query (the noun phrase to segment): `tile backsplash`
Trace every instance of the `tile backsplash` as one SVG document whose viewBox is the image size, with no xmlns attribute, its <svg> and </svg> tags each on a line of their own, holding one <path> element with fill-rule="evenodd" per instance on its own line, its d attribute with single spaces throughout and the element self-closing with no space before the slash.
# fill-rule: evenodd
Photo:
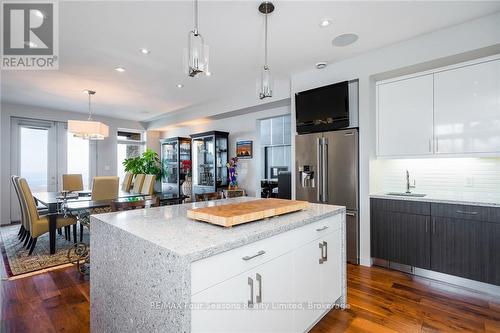
<svg viewBox="0 0 500 333">
<path fill-rule="evenodd" d="M 410 182 L 416 181 L 416 188 L 411 190 L 414 192 L 433 193 L 448 192 L 460 192 L 494 194 L 500 194 L 500 158 L 429 158 L 425 159 L 402 159 L 380 160 L 374 161 L 372 165 L 373 168 L 372 177 L 376 177 L 372 183 L 371 192 L 400 191 L 404 191 L 406 187 L 405 169 L 410 172 Z"/>
</svg>

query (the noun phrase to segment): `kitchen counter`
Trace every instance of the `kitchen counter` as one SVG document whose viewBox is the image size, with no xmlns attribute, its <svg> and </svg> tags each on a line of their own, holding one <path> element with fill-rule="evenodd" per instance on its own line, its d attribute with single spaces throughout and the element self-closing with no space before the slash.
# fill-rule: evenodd
<svg viewBox="0 0 500 333">
<path fill-rule="evenodd" d="M 451 204 L 470 205 L 489 207 L 500 207 L 500 194 L 481 194 L 475 193 L 453 192 L 448 192 L 432 193 L 428 194 L 424 197 L 408 197 L 404 196 L 388 195 L 387 192 L 370 194 L 370 198 L 399 200 L 405 200 L 423 202 L 430 202 Z M 422 193 L 418 191 L 412 191 L 418 193 Z"/>
<path fill-rule="evenodd" d="M 205 261 L 267 240 L 279 237 L 318 221 L 326 221 L 330 218 L 341 215 L 335 224 L 345 240 L 345 207 L 327 205 L 313 204 L 306 210 L 264 220 L 248 223 L 230 228 L 226 228 L 192 220 L 186 217 L 186 209 L 254 200 L 256 198 L 243 197 L 230 199 L 102 214 L 91 216 L 91 331 L 190 331 L 191 323 L 191 311 L 186 308 L 191 299 L 192 266 L 196 263 Z M 216 272 L 218 267 L 210 267 L 206 275 Z M 164 309 L 164 304 L 176 304 L 175 308 Z M 345 259 L 345 241 L 342 241 L 342 254 Z M 343 271 L 344 291 L 345 296 L 345 268 L 337 271 Z M 314 254 L 319 251 L 316 243 Z M 241 263 L 241 255 L 237 258 Z"/>
</svg>

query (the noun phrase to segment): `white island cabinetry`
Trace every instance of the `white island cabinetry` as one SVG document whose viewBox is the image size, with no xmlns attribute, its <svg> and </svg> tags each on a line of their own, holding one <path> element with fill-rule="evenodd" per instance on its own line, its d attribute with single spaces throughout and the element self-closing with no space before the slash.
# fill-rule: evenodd
<svg viewBox="0 0 500 333">
<path fill-rule="evenodd" d="M 228 252 L 192 263 L 192 287 L 193 285 L 191 324 L 192 332 L 305 332 L 336 304 L 342 306 L 343 243 L 341 226 L 343 215 L 336 215 L 300 228 Z M 207 278 L 214 270 L 215 266 L 220 273 L 216 280 Z"/>
</svg>

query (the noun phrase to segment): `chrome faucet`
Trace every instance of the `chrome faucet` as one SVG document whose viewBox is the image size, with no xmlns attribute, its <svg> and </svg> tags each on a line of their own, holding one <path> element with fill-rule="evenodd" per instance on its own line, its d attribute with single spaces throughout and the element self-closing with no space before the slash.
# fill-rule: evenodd
<svg viewBox="0 0 500 333">
<path fill-rule="evenodd" d="M 410 175 L 408 170 L 406 170 L 406 193 L 409 194 L 411 193 L 411 188 L 415 188 L 416 186 L 416 182 L 414 179 L 413 184 L 414 185 L 410 185 Z"/>
</svg>

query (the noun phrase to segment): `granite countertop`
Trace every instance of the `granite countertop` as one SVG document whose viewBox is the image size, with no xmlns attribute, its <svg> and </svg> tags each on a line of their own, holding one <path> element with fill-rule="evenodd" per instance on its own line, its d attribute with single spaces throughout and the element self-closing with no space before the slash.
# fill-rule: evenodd
<svg viewBox="0 0 500 333">
<path fill-rule="evenodd" d="M 248 197 L 236 198 L 153 208 L 101 214 L 92 216 L 92 223 L 102 222 L 146 240 L 166 249 L 175 255 L 192 262 L 201 259 L 288 231 L 330 216 L 345 212 L 345 207 L 319 204 L 311 204 L 307 210 L 292 213 L 277 217 L 226 228 L 192 220 L 186 217 L 187 209 L 248 201 L 259 199 Z"/>
<path fill-rule="evenodd" d="M 446 192 L 430 193 L 423 197 L 412 197 L 389 195 L 385 192 L 383 193 L 375 193 L 370 195 L 371 198 L 418 201 L 423 202 L 431 202 L 453 204 L 472 205 L 490 207 L 500 207 L 500 194 L 471 193 L 457 192 Z M 414 191 L 417 193 L 424 193 L 422 192 Z"/>
</svg>

